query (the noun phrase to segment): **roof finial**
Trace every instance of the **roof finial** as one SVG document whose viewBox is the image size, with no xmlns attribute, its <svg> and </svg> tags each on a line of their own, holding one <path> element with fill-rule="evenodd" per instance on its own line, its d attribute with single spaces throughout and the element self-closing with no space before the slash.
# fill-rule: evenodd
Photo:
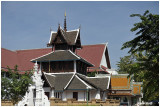
<svg viewBox="0 0 160 107">
<path fill-rule="evenodd" d="M 80 24 L 79 29 L 81 29 L 81 25 Z"/>
<path fill-rule="evenodd" d="M 66 22 L 66 11 L 65 9 L 65 14 L 64 25 L 64 31 L 67 31 Z"/>
<path fill-rule="evenodd" d="M 51 33 L 52 29 L 50 26 L 50 31 Z"/>
<path fill-rule="evenodd" d="M 65 11 L 65 18 L 66 16 L 66 9 Z"/>
</svg>

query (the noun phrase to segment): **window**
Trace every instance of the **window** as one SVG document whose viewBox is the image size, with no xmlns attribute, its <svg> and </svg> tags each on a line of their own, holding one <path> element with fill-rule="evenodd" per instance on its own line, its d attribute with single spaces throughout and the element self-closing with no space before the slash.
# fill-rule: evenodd
<svg viewBox="0 0 160 107">
<path fill-rule="evenodd" d="M 49 92 L 45 92 L 45 94 L 48 98 L 49 101 L 50 92 L 49 94 Z"/>
<path fill-rule="evenodd" d="M 128 102 L 127 98 L 125 96 L 123 99 L 123 102 Z"/>
<path fill-rule="evenodd" d="M 55 98 L 60 98 L 61 100 L 62 96 L 62 92 L 55 92 L 54 94 Z"/>
<path fill-rule="evenodd" d="M 113 97 L 113 99 L 120 100 L 120 97 Z"/>
<path fill-rule="evenodd" d="M 74 97 L 77 101 L 78 99 L 78 92 L 73 92 L 73 99 Z"/>
</svg>

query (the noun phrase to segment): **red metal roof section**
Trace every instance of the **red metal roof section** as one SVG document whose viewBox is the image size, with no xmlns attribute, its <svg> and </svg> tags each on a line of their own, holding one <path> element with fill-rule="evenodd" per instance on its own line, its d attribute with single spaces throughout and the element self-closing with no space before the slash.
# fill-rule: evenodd
<svg viewBox="0 0 160 107">
<path fill-rule="evenodd" d="M 18 65 L 18 69 L 21 71 L 25 71 L 33 69 L 34 63 L 30 62 L 30 60 L 41 56 L 48 53 L 52 51 L 52 49 L 50 48 L 38 49 L 22 50 L 12 51 L 2 48 L 1 47 L 2 52 L 1 50 L 1 59 L 2 57 L 1 61 L 2 65 L 0 66 L 6 68 L 8 66 L 13 69 L 16 64 Z M 79 50 L 77 50 L 77 54 L 91 63 L 95 65 L 95 67 L 99 67 L 102 57 L 104 49 L 105 49 L 105 44 L 99 44 L 97 45 L 87 45 L 83 46 L 83 48 Z"/>
<path fill-rule="evenodd" d="M 8 66 L 12 69 L 13 69 L 15 65 L 19 65 L 19 63 L 17 59 L 18 59 L 17 54 L 15 51 L 11 51 L 3 48 L 1 48 L 1 66 L 2 68 L 6 68 Z"/>
<path fill-rule="evenodd" d="M 23 71 L 33 69 L 34 63 L 30 62 L 30 60 L 35 58 L 38 57 L 39 57 L 52 51 L 52 49 L 50 48 L 47 48 L 43 49 L 38 49 L 24 50 L 19 50 L 17 51 L 18 59 L 20 63 L 21 67 L 21 71 Z"/>
<path fill-rule="evenodd" d="M 77 49 L 77 54 L 91 63 L 95 65 L 94 67 L 96 68 L 101 66 L 100 65 L 103 53 L 105 48 L 105 44 L 99 44 L 97 45 L 86 45 L 82 46 L 82 49 L 78 50 Z"/>
<path fill-rule="evenodd" d="M 102 65 L 101 64 L 101 68 L 104 70 L 107 70 L 108 68 Z"/>
</svg>

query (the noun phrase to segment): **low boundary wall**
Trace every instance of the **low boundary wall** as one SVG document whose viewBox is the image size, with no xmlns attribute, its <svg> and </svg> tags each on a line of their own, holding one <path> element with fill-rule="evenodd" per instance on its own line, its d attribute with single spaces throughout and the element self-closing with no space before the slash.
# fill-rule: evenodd
<svg viewBox="0 0 160 107">
<path fill-rule="evenodd" d="M 67 101 L 61 101 L 61 99 L 55 98 L 50 98 L 50 106 L 87 106 L 87 101 L 77 101 L 74 99 L 67 99 Z M 93 99 L 90 101 L 88 101 L 88 106 L 119 106 L 120 105 L 120 101 L 119 100 L 111 99 L 106 99 L 106 101 L 102 101 L 101 99 Z"/>
<path fill-rule="evenodd" d="M 13 106 L 13 103 L 11 101 L 7 101 L 1 100 L 1 106 Z"/>
</svg>

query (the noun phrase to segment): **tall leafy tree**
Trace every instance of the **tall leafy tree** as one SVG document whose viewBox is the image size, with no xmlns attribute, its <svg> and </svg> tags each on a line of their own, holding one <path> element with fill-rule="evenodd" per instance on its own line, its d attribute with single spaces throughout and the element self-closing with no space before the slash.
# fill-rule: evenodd
<svg viewBox="0 0 160 107">
<path fill-rule="evenodd" d="M 137 56 L 134 58 L 134 62 L 132 62 L 132 64 L 124 66 L 129 69 L 131 70 L 127 71 L 130 74 L 136 74 L 142 81 L 143 79 L 143 86 L 144 100 L 147 101 L 155 100 L 159 99 L 159 15 L 154 14 L 150 13 L 147 9 L 143 15 L 139 14 L 133 14 L 129 16 L 134 17 L 139 17 L 141 21 L 137 23 L 135 23 L 133 28 L 131 30 L 132 32 L 136 31 L 136 37 L 132 40 L 125 43 L 123 45 L 121 49 L 129 48 L 128 54 L 136 56 L 135 55 Z"/>
<path fill-rule="evenodd" d="M 25 72 L 25 74 L 19 74 L 18 69 L 17 71 L 17 67 L 16 65 L 14 70 L 11 70 L 8 66 L 7 71 L 3 71 L 2 69 L 1 74 L 1 99 L 4 100 L 10 100 L 14 105 L 23 98 L 25 94 L 28 90 L 29 85 L 32 84 L 32 78 L 31 80 L 32 73 Z M 7 77 L 3 75 L 7 74 L 8 75 Z"/>
</svg>

